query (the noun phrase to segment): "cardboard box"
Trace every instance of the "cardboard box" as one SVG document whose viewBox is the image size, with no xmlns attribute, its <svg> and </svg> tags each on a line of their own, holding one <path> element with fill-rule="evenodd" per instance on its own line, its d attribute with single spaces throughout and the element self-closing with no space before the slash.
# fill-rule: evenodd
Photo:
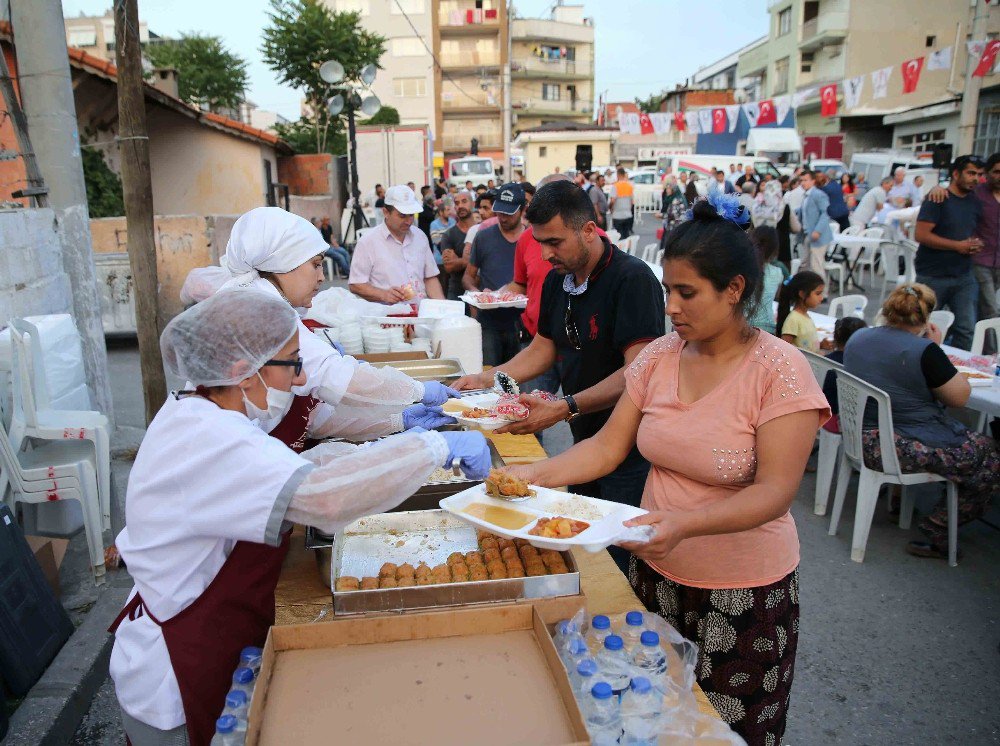
<svg viewBox="0 0 1000 746">
<path fill-rule="evenodd" d="M 61 597 L 59 569 L 67 551 L 69 540 L 27 535 L 25 538 L 48 583 L 57 599 Z"/>
<path fill-rule="evenodd" d="M 590 741 L 566 674 L 540 615 L 531 605 L 505 605 L 492 607 L 428 613 L 342 619 L 318 624 L 271 627 L 266 644 L 262 667 L 251 705 L 246 743 L 250 746 L 327 743 L 348 744 L 443 745 L 512 746 L 522 744 L 586 746 Z"/>
</svg>

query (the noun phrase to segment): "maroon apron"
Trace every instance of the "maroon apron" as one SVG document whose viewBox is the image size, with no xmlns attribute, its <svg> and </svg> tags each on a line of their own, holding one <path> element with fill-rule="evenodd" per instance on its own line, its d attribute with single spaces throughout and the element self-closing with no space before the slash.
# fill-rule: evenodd
<svg viewBox="0 0 1000 746">
<path fill-rule="evenodd" d="M 181 696 L 189 739 L 192 746 L 208 746 L 215 732 L 215 722 L 222 712 L 241 650 L 247 646 L 263 647 L 269 628 L 275 621 L 275 591 L 282 564 L 289 548 L 290 536 L 288 531 L 278 547 L 246 541 L 238 541 L 214 579 L 196 600 L 172 618 L 162 621 L 156 619 L 145 606 L 137 592 L 108 629 L 113 634 L 127 616 L 131 621 L 145 614 L 161 628 Z M 320 402 L 310 397 L 296 396 L 288 413 L 270 435 L 280 440 L 297 452 L 304 450 L 310 411 Z"/>
</svg>

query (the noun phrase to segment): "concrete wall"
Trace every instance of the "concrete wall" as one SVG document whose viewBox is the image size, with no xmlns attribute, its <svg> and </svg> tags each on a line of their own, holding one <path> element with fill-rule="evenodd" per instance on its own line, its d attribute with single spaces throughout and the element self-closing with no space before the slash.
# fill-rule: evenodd
<svg viewBox="0 0 1000 746">
<path fill-rule="evenodd" d="M 279 158 L 277 165 L 277 181 L 288 185 L 293 195 L 310 196 L 331 195 L 333 191 L 333 156 L 329 154 L 306 154 Z"/>
<path fill-rule="evenodd" d="M 0 316 L 0 326 L 6 326 L 9 317 L 58 313 L 72 313 L 72 296 L 69 278 L 62 269 L 61 250 L 53 211 L 48 209 L 0 210 Z"/>
<path fill-rule="evenodd" d="M 562 172 L 575 167 L 576 146 L 590 144 L 593 152 L 592 165 L 613 165 L 611 143 L 608 139 L 596 140 L 583 136 L 578 139 L 560 142 L 547 141 L 529 142 L 523 146 L 525 161 L 525 176 L 529 182 L 535 183 L 543 177 L 555 171 L 557 166 Z M 545 148 L 545 156 L 541 155 L 540 148 Z"/>
<path fill-rule="evenodd" d="M 238 214 L 266 204 L 263 160 L 272 161 L 272 178 L 277 181 L 277 161 L 271 149 L 199 124 L 185 115 L 156 106 L 154 114 L 148 120 L 154 210 L 157 215 L 198 214 Z"/>
</svg>

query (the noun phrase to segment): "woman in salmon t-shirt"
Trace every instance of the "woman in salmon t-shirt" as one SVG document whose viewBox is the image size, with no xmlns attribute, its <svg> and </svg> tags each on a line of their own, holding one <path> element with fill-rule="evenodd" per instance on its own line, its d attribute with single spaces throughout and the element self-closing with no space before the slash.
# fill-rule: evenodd
<svg viewBox="0 0 1000 746">
<path fill-rule="evenodd" d="M 735 223 L 719 216 L 707 201 L 695 204 L 693 219 L 673 229 L 666 243 L 663 282 L 669 294 L 667 310 L 676 331 L 649 344 L 626 371 L 626 391 L 602 431 L 557 457 L 511 471 L 535 484 L 552 486 L 591 480 L 612 471 L 635 442 L 652 464 L 641 505 L 650 512 L 627 525 L 651 524 L 656 531 L 651 542 L 623 544 L 631 552 L 630 581 L 642 601 L 699 646 L 697 680 L 722 717 L 750 744 L 781 743 L 793 675 L 799 616 L 798 579 L 799 549 L 796 528 L 790 510 L 819 426 L 829 417 L 829 407 L 803 355 L 788 343 L 750 327 L 747 320 L 760 297 L 760 271 L 751 241 Z"/>
</svg>

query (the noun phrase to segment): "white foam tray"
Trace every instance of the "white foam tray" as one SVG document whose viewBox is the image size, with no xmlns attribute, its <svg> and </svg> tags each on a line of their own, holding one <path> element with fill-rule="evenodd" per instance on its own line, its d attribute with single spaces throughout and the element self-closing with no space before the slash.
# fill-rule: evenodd
<svg viewBox="0 0 1000 746">
<path fill-rule="evenodd" d="M 466 293 L 459 298 L 469 305 L 481 310 L 487 310 L 508 308 L 525 309 L 528 301 L 527 296 L 517 300 L 488 303 L 478 302 L 472 294 Z"/>
</svg>

